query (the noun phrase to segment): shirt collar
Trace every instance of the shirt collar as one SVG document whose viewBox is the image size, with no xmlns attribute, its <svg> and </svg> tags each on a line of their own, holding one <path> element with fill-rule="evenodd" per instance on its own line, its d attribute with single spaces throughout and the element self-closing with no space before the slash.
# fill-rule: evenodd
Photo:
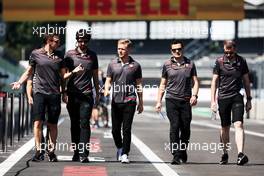
<svg viewBox="0 0 264 176">
<path fill-rule="evenodd" d="M 177 61 L 173 55 L 171 58 L 172 59 L 170 59 L 172 64 L 178 64 L 183 65 L 188 63 L 186 58 L 184 56 L 180 62 Z"/>
<path fill-rule="evenodd" d="M 47 55 L 49 57 L 53 57 L 55 53 L 54 54 L 54 50 L 53 52 L 49 54 L 44 48 L 43 46 L 40 50 L 40 53 L 43 54 Z"/>
<path fill-rule="evenodd" d="M 75 50 L 77 55 L 85 56 L 89 55 L 88 54 L 89 49 L 87 48 L 86 52 L 84 52 L 78 47 L 77 46 Z"/>
<path fill-rule="evenodd" d="M 224 62 L 226 64 L 230 64 L 230 62 L 228 58 L 227 59 L 226 55 L 223 56 Z M 232 64 L 237 63 L 238 63 L 238 58 L 236 54 L 235 54 L 234 58 L 235 56 L 235 58 L 233 62 L 232 63 Z"/>
<path fill-rule="evenodd" d="M 134 61 L 132 57 L 130 55 L 129 57 L 129 63 L 128 61 L 129 64 L 133 62 Z M 116 59 L 117 63 L 121 63 L 121 60 L 118 56 Z"/>
</svg>

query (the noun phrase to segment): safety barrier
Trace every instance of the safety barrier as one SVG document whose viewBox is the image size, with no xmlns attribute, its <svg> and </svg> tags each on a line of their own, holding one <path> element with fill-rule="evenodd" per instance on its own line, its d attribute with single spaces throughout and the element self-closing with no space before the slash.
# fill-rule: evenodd
<svg viewBox="0 0 264 176">
<path fill-rule="evenodd" d="M 27 102 L 27 99 L 24 93 L 15 94 L 13 93 L 4 92 L 0 92 L 0 144 L 1 142 L 0 152 L 7 152 L 9 147 L 10 148 L 14 147 L 14 145 L 15 139 L 18 143 L 23 138 L 31 133 L 32 133 L 32 125 L 31 110 L 30 106 Z"/>
</svg>

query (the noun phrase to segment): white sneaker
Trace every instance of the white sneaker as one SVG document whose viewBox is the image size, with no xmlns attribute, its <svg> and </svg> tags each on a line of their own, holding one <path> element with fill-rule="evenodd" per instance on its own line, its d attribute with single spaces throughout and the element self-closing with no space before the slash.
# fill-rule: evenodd
<svg viewBox="0 0 264 176">
<path fill-rule="evenodd" d="M 116 158 L 117 156 L 117 161 L 121 161 L 122 159 L 122 150 L 124 149 L 120 148 L 118 150 L 117 148 L 117 153 Z"/>
<path fill-rule="evenodd" d="M 130 162 L 128 158 L 127 154 L 123 154 L 122 157 L 122 158 L 121 162 L 124 163 L 129 163 Z"/>
</svg>

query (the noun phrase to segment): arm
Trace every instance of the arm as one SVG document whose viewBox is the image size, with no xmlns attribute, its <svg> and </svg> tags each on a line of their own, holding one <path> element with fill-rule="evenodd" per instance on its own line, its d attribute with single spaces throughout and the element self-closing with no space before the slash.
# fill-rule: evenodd
<svg viewBox="0 0 264 176">
<path fill-rule="evenodd" d="M 104 95 L 105 97 L 110 95 L 110 91 L 112 80 L 112 78 L 111 77 L 107 77 L 105 82 L 105 86 Z"/>
<path fill-rule="evenodd" d="M 32 96 L 33 92 L 33 88 L 32 84 L 33 86 L 33 81 L 30 79 L 27 80 L 26 90 L 28 101 L 29 104 L 33 104 L 33 97 Z"/>
<path fill-rule="evenodd" d="M 247 97 L 246 108 L 246 112 L 247 112 L 252 108 L 251 101 L 252 97 L 251 99 L 251 92 L 250 85 L 249 74 L 247 73 L 243 75 L 243 82 L 245 90 Z"/>
<path fill-rule="evenodd" d="M 61 78 L 64 78 L 62 79 L 61 80 L 61 87 L 62 99 L 64 103 L 68 103 L 68 97 L 66 93 L 66 89 L 65 91 L 66 87 L 66 83 L 65 76 L 68 72 L 68 68 L 67 70 L 65 67 L 60 69 L 62 70 L 60 71 L 61 73 Z"/>
<path fill-rule="evenodd" d="M 96 70 L 93 70 L 93 82 L 95 87 L 96 95 L 96 99 L 95 104 L 97 105 L 99 102 L 99 86 L 98 73 L 98 69 L 94 69 Z"/>
<path fill-rule="evenodd" d="M 138 106 L 137 107 L 138 114 L 142 113 L 144 109 L 143 106 L 143 91 L 142 82 L 142 78 L 138 78 L 140 79 L 136 79 L 137 91 L 139 102 Z"/>
<path fill-rule="evenodd" d="M 193 94 L 190 100 L 191 107 L 192 106 L 193 106 L 197 104 L 197 96 L 198 98 L 197 94 L 198 96 L 199 86 L 199 82 L 197 76 L 192 76 L 193 84 L 194 82 L 193 90 Z"/>
<path fill-rule="evenodd" d="M 18 81 L 16 82 L 14 82 L 10 84 L 12 88 L 13 89 L 15 90 L 20 89 L 22 83 L 23 84 L 29 77 L 30 76 L 31 76 L 33 72 L 33 67 L 30 65 L 22 75 Z"/>
<path fill-rule="evenodd" d="M 218 81 L 219 77 L 219 75 L 215 74 L 213 74 L 213 77 L 211 83 L 211 110 L 215 112 L 217 111 L 216 106 L 216 91 L 217 85 L 216 85 Z"/>
<path fill-rule="evenodd" d="M 161 78 L 160 85 L 158 92 L 158 96 L 156 106 L 155 108 L 157 112 L 160 112 L 161 111 L 162 103 L 162 99 L 164 95 L 167 83 L 167 79 L 163 78 Z"/>
<path fill-rule="evenodd" d="M 70 73 L 68 69 L 64 68 L 62 70 L 64 71 L 61 72 L 62 76 L 63 79 L 67 79 L 74 75 L 75 73 L 79 73 L 84 71 L 84 69 L 82 65 L 80 63 L 78 66 L 74 68 L 74 71 L 73 69 Z"/>
</svg>

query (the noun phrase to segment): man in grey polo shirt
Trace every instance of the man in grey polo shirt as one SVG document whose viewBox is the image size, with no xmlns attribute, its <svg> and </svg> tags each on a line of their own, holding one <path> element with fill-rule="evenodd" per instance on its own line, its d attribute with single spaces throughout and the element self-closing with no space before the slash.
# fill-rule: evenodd
<svg viewBox="0 0 264 176">
<path fill-rule="evenodd" d="M 246 108 L 247 113 L 251 108 L 251 99 L 252 99 L 250 90 L 249 71 L 246 60 L 240 56 L 236 52 L 236 45 L 234 41 L 228 40 L 224 42 L 224 55 L 216 60 L 213 70 L 213 76 L 211 86 L 211 109 L 216 112 L 216 101 L 218 101 L 219 113 L 221 121 L 220 142 L 224 144 L 223 153 L 219 164 L 228 164 L 228 155 L 227 150 L 229 142 L 229 135 L 231 122 L 234 123 L 235 131 L 235 136 L 237 147 L 238 152 L 237 165 L 245 165 L 248 161 L 248 157 L 244 153 L 244 133 L 243 122 L 244 106 L 243 97 L 240 93 L 243 81 L 247 97 Z M 216 89 L 218 85 L 218 100 L 216 100 Z M 231 118 L 231 111 L 232 113 L 232 121 Z"/>
<path fill-rule="evenodd" d="M 129 155 L 131 140 L 131 131 L 134 114 L 136 109 L 137 99 L 138 94 L 139 103 L 137 107 L 138 114 L 139 113 L 143 112 L 142 84 L 142 72 L 140 64 L 133 59 L 129 54 L 132 46 L 132 42 L 128 39 L 118 40 L 118 58 L 112 60 L 108 66 L 107 72 L 107 76 L 105 86 L 105 90 L 104 95 L 107 96 L 111 93 L 109 91 L 111 84 L 113 85 L 112 102 L 111 115 L 112 113 L 112 132 L 115 144 L 117 148 L 117 159 L 123 163 L 129 163 L 128 155 Z M 121 136 L 121 127 L 122 125 L 123 140 Z"/>
<path fill-rule="evenodd" d="M 193 62 L 186 58 L 183 54 L 183 42 L 174 40 L 171 44 L 171 49 L 172 57 L 166 61 L 163 66 L 162 72 L 162 76 L 159 89 L 156 107 L 155 107 L 157 112 L 161 112 L 162 103 L 162 99 L 166 88 L 166 110 L 170 123 L 170 137 L 171 151 L 173 155 L 173 159 L 171 164 L 179 164 L 187 162 L 187 147 L 189 142 L 190 136 L 190 125 L 192 117 L 191 106 L 196 105 L 198 96 L 197 97 L 199 86 L 197 76 L 196 68 Z M 193 86 L 193 94 L 192 91 L 192 84 Z"/>
<path fill-rule="evenodd" d="M 50 131 L 50 145 L 48 155 L 50 162 L 56 162 L 57 158 L 54 152 L 56 144 L 57 136 L 57 125 L 61 109 L 61 102 L 60 89 L 62 77 L 64 76 L 65 70 L 62 57 L 61 58 L 59 53 L 55 51 L 58 46 L 60 41 L 58 35 L 54 34 L 46 34 L 44 37 L 44 46 L 41 48 L 33 50 L 29 59 L 29 65 L 18 81 L 11 84 L 12 89 L 19 89 L 24 82 L 32 75 L 34 69 L 34 80 L 33 111 L 32 115 L 34 120 L 34 129 L 35 145 L 36 152 L 31 161 L 41 161 L 41 150 L 44 150 L 41 145 L 41 140 L 42 132 L 41 134 L 43 120 L 45 122 L 45 118 L 46 108 L 48 115 L 47 124 Z"/>
<path fill-rule="evenodd" d="M 71 122 L 71 136 L 73 148 L 75 149 L 72 161 L 79 161 L 82 163 L 89 163 L 90 135 L 91 137 L 90 120 L 93 106 L 98 104 L 99 98 L 98 66 L 97 54 L 90 49 L 88 44 L 91 38 L 90 30 L 81 29 L 76 32 L 77 47 L 71 50 L 67 51 L 65 58 L 65 65 L 67 69 L 67 72 L 64 77 L 68 77 L 67 92 L 64 96 L 64 100 L 66 100 L 67 104 L 67 109 L 69 113 Z M 78 74 L 74 73 L 78 67 L 81 67 L 81 72 Z M 92 93 L 93 86 L 95 89 L 95 103 L 94 105 L 93 91 Z M 82 148 L 75 146 L 83 146 Z"/>
</svg>

